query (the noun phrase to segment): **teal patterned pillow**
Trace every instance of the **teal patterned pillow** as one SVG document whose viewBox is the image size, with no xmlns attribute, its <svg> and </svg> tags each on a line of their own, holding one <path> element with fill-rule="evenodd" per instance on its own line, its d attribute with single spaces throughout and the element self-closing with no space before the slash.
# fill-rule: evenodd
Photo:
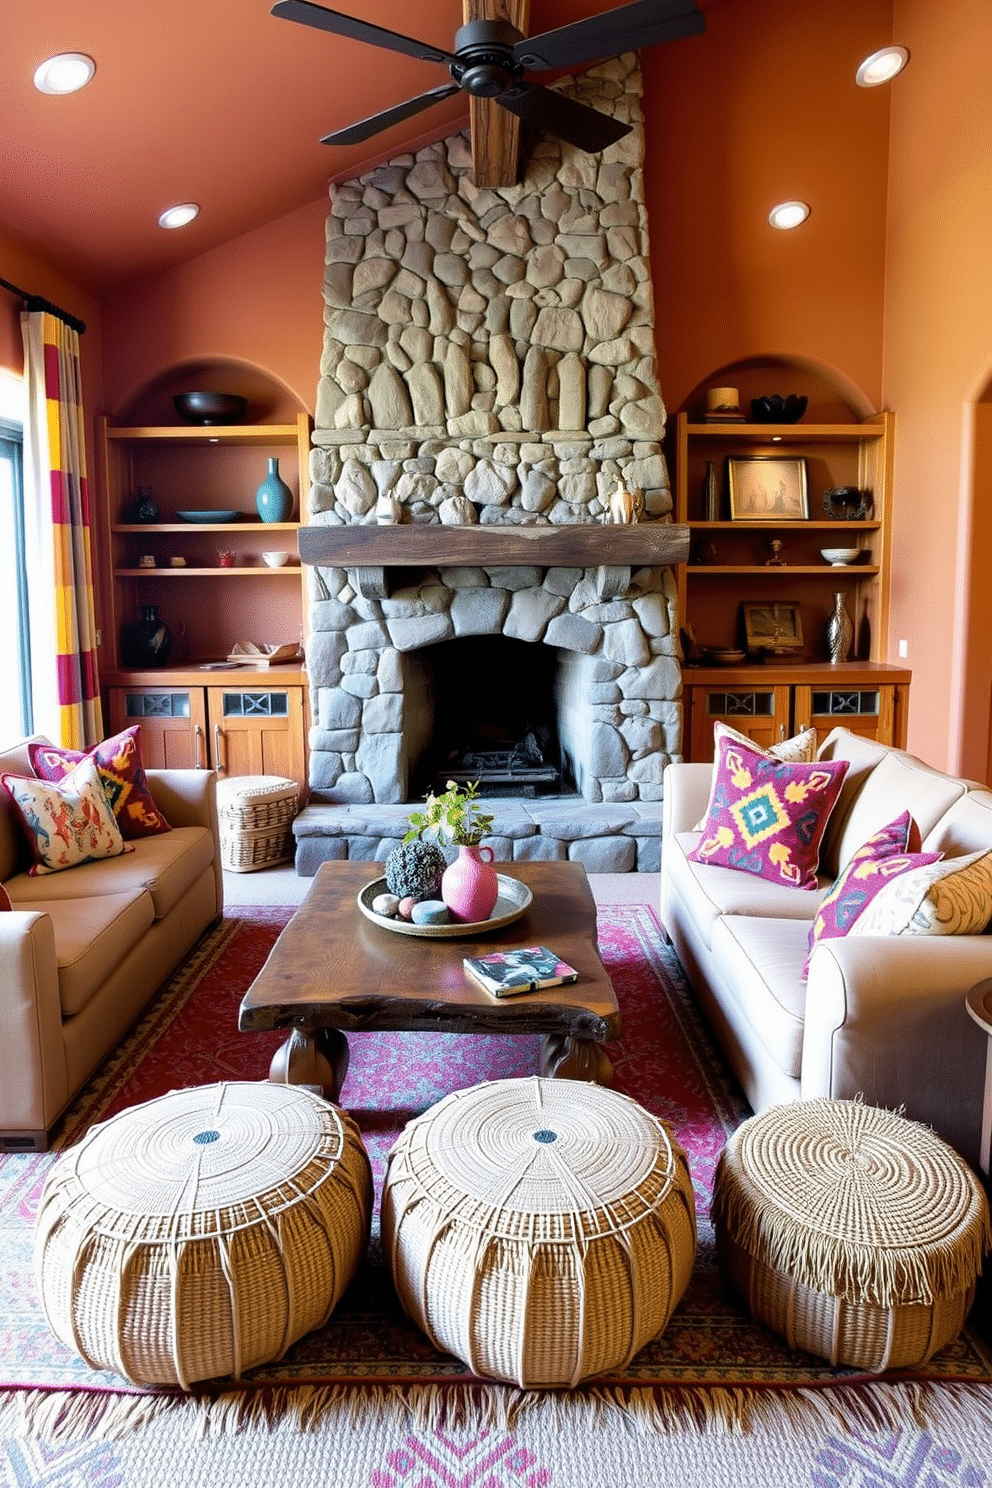
<svg viewBox="0 0 992 1488">
<path fill-rule="evenodd" d="M 818 887 L 816 873 L 822 836 L 850 764 L 846 760 L 799 763 L 784 762 L 728 737 L 719 741 L 714 788 L 700 840 L 688 856 L 692 862 L 733 868 L 779 884 L 813 890 Z"/>
</svg>

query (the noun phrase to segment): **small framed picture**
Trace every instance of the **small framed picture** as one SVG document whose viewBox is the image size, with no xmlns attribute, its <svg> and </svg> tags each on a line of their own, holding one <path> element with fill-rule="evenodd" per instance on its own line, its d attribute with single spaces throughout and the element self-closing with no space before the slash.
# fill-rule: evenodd
<svg viewBox="0 0 992 1488">
<path fill-rule="evenodd" d="M 730 511 L 732 520 L 781 522 L 808 519 L 808 498 L 806 464 L 804 458 L 770 457 L 732 458 L 728 459 Z"/>
<path fill-rule="evenodd" d="M 747 650 L 753 654 L 780 655 L 792 655 L 803 650 L 803 638 L 799 603 L 790 601 L 760 601 L 750 602 L 744 601 L 742 609 Z"/>
</svg>

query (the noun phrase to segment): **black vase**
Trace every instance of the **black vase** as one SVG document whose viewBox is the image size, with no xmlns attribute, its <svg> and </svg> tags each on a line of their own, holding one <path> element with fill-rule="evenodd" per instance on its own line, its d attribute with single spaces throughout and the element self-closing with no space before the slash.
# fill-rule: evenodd
<svg viewBox="0 0 992 1488">
<path fill-rule="evenodd" d="M 170 630 L 158 617 L 158 605 L 139 606 L 140 619 L 126 624 L 122 627 L 120 647 L 121 664 L 126 668 L 139 670 L 145 668 L 166 666 L 170 656 L 172 640 Z"/>
</svg>

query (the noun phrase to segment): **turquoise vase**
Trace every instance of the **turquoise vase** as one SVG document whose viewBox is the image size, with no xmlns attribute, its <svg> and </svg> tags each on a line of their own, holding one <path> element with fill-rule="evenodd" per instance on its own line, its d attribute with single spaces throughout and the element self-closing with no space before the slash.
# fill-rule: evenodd
<svg viewBox="0 0 992 1488">
<path fill-rule="evenodd" d="M 293 507 L 293 494 L 290 488 L 279 476 L 279 459 L 271 456 L 268 460 L 268 475 L 256 490 L 256 503 L 258 512 L 263 522 L 284 522 L 290 519 Z"/>
</svg>

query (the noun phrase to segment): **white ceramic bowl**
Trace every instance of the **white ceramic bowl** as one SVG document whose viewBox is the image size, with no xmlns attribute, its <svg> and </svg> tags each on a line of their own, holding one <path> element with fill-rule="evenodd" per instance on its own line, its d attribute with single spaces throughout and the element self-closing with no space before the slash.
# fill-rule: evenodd
<svg viewBox="0 0 992 1488">
<path fill-rule="evenodd" d="M 267 551 L 262 553 L 263 560 L 268 567 L 279 567 L 283 566 L 288 562 L 291 555 L 288 551 Z"/>
<path fill-rule="evenodd" d="M 822 558 L 829 564 L 833 566 L 847 565 L 856 561 L 860 550 L 856 547 L 849 547 L 845 548 L 830 548 L 820 550 Z"/>
</svg>

